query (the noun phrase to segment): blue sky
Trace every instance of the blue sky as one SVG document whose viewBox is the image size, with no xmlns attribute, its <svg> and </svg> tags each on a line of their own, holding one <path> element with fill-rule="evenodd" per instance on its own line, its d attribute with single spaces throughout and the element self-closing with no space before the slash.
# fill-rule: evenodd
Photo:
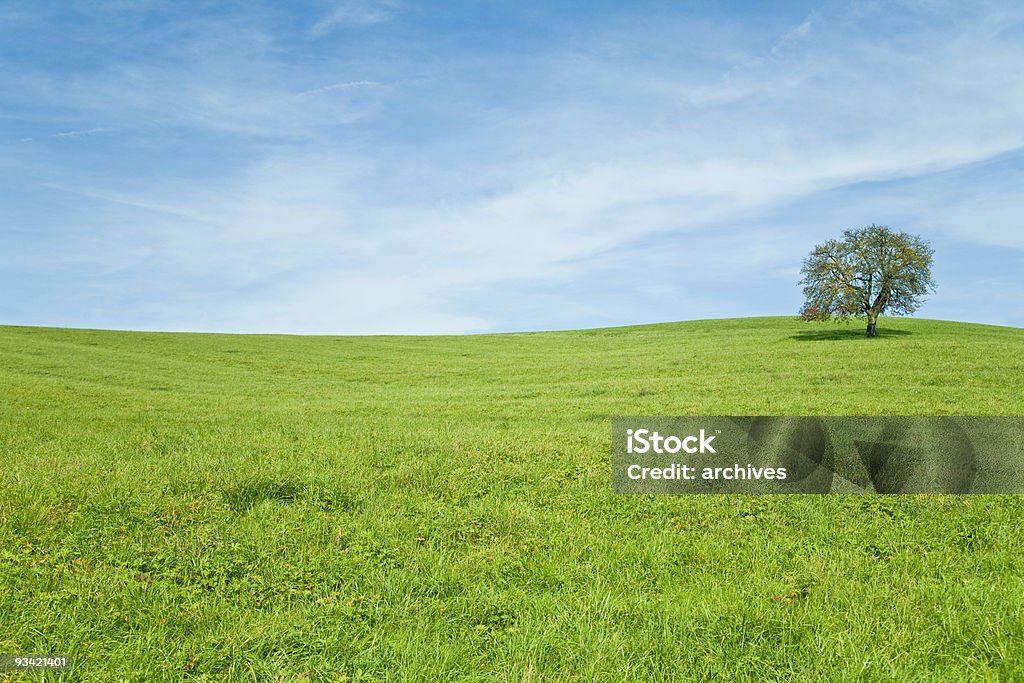
<svg viewBox="0 0 1024 683">
<path fill-rule="evenodd" d="M 1018 2 L 529 2 L 417 2 L 393 0 L 267 4 L 98 1 L 0 5 L 0 324 L 204 331 L 318 333 L 452 333 L 571 328 L 716 317 L 795 314 L 801 302 L 798 268 L 811 246 L 848 228 L 877 223 L 922 235 L 935 246 L 937 290 L 918 315 L 1024 327 L 1024 5 Z"/>
</svg>

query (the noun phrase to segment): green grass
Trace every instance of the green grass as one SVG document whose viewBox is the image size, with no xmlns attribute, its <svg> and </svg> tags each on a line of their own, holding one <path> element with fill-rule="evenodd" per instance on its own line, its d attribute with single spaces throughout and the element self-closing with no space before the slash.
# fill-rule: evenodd
<svg viewBox="0 0 1024 683">
<path fill-rule="evenodd" d="M 1024 330 L 921 320 L 883 319 L 878 339 L 864 339 L 860 327 L 811 326 L 788 318 L 758 318 L 566 332 L 449 337 L 313 337 L 168 334 L 0 327 L 0 652 L 71 653 L 78 667 L 63 680 L 318 680 L 643 681 L 716 680 L 1024 680 L 1024 502 L 1015 496 L 614 496 L 610 484 L 611 415 L 643 414 L 1024 414 Z M 0 680 L 40 680 L 26 674 L 0 673 Z"/>
</svg>

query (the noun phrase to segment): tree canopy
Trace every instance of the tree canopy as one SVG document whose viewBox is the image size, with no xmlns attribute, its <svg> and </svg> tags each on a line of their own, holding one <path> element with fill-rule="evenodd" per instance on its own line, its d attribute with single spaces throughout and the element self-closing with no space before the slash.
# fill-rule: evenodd
<svg viewBox="0 0 1024 683">
<path fill-rule="evenodd" d="M 878 316 L 885 312 L 898 315 L 913 313 L 921 304 L 925 295 L 934 291 L 935 285 L 930 274 L 934 251 L 929 244 L 918 236 L 892 230 L 886 226 L 872 225 L 863 228 L 846 230 L 840 239 L 833 239 L 815 247 L 805 260 L 801 272 L 805 301 L 800 316 L 806 320 L 824 320 L 834 317 L 866 316 L 867 320 L 867 336 L 877 336 L 876 324 Z"/>
</svg>

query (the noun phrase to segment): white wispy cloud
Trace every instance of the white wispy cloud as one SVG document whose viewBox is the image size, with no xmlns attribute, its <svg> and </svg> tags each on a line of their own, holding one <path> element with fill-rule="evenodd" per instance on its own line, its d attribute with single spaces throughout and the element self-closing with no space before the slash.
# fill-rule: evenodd
<svg viewBox="0 0 1024 683">
<path fill-rule="evenodd" d="M 57 138 L 70 137 L 77 137 L 99 133 L 108 132 L 112 129 L 109 128 L 90 128 L 88 129 L 74 130 L 56 133 L 51 136 Z"/>
<path fill-rule="evenodd" d="M 390 18 L 394 8 L 394 3 L 378 0 L 346 0 L 337 5 L 327 14 L 313 25 L 309 30 L 309 34 L 314 37 L 319 37 L 327 34 L 337 28 L 345 26 L 362 26 L 380 23 Z"/>
<path fill-rule="evenodd" d="M 326 85 L 302 92 L 301 95 L 308 95 L 328 92 L 336 90 L 345 90 L 353 88 L 370 88 L 381 87 L 381 83 L 369 80 L 356 80 Z"/>
<path fill-rule="evenodd" d="M 771 54 L 777 55 L 788 46 L 804 38 L 810 34 L 813 23 L 811 17 L 808 17 L 792 29 L 783 34 L 775 43 L 770 50 Z"/>
</svg>

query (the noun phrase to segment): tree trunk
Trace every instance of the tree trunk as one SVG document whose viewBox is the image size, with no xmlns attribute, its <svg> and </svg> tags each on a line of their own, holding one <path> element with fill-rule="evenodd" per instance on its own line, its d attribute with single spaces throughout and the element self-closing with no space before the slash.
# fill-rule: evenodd
<svg viewBox="0 0 1024 683">
<path fill-rule="evenodd" d="M 877 336 L 876 324 L 878 316 L 883 312 L 889 300 L 890 293 L 883 279 L 883 286 L 882 290 L 875 299 L 871 307 L 866 310 L 868 321 L 866 336 L 870 338 Z"/>
</svg>

